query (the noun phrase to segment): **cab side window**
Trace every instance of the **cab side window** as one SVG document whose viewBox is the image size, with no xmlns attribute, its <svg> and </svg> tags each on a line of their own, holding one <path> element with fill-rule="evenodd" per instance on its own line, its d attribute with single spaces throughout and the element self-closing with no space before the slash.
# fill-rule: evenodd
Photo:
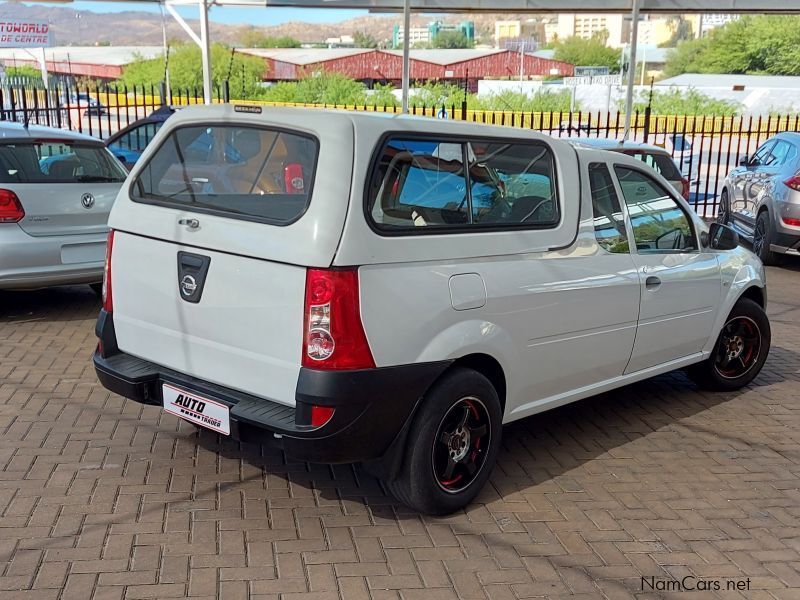
<svg viewBox="0 0 800 600">
<path fill-rule="evenodd" d="M 631 223 L 634 240 L 638 253 L 676 253 L 696 250 L 697 246 L 691 222 L 680 206 L 658 182 L 642 172 L 622 166 L 615 166 L 615 171 L 624 198 Z"/>
<path fill-rule="evenodd" d="M 599 246 L 610 253 L 629 253 L 630 251 L 624 218 L 612 178 L 607 166 L 603 163 L 594 163 L 589 165 L 589 178 L 592 196 L 595 236 Z"/>
<path fill-rule="evenodd" d="M 448 140 L 421 137 L 417 139 L 390 138 L 385 144 L 374 168 L 369 190 L 367 211 L 377 229 L 389 231 L 405 231 L 418 233 L 433 229 L 453 230 L 458 229 L 509 227 L 552 228 L 558 225 L 559 215 L 554 159 L 548 146 L 540 142 L 523 142 Z"/>
</svg>

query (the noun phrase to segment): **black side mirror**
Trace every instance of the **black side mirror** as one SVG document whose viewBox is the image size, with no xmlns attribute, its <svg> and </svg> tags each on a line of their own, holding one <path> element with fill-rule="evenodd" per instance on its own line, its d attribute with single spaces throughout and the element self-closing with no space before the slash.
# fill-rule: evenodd
<svg viewBox="0 0 800 600">
<path fill-rule="evenodd" d="M 745 167 L 749 165 L 749 158 L 747 155 L 743 155 L 740 159 L 739 162 L 739 166 Z"/>
<path fill-rule="evenodd" d="M 717 250 L 732 250 L 739 246 L 739 237 L 738 233 L 728 226 L 715 222 L 710 225 L 708 235 L 708 243 L 711 248 Z"/>
</svg>

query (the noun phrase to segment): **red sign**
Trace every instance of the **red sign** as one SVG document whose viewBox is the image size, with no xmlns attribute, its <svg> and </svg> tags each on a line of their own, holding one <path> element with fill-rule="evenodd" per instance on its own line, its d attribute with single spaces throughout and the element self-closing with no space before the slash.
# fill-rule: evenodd
<svg viewBox="0 0 800 600">
<path fill-rule="evenodd" d="M 31 48 L 50 47 L 52 44 L 52 35 L 49 24 L 44 22 L 21 20 L 6 20 L 0 22 L 0 47 L 9 48 Z"/>
</svg>

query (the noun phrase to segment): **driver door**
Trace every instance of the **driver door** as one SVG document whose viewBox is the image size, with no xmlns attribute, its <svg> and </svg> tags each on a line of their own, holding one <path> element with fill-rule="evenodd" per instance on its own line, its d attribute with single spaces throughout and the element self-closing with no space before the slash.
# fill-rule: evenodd
<svg viewBox="0 0 800 600">
<path fill-rule="evenodd" d="M 711 334 L 721 290 L 721 280 L 716 255 L 701 249 L 691 220 L 680 203 L 658 181 L 642 170 L 617 164 L 614 169 L 621 196 L 625 203 L 630 230 L 634 241 L 632 257 L 639 273 L 641 289 L 640 311 L 634 348 L 625 374 L 660 365 L 700 352 Z"/>
</svg>

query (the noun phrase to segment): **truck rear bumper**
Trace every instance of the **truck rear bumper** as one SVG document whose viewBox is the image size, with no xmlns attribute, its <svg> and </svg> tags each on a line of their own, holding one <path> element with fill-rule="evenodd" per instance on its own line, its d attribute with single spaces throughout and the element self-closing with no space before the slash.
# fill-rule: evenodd
<svg viewBox="0 0 800 600">
<path fill-rule="evenodd" d="M 215 400 L 230 408 L 231 436 L 242 441 L 261 443 L 277 443 L 291 456 L 297 459 L 329 464 L 376 461 L 385 458 L 395 441 L 406 429 L 422 396 L 451 363 L 447 361 L 352 371 L 321 371 L 303 368 L 298 379 L 295 406 L 289 406 L 181 374 L 117 350 L 113 334 L 113 317 L 103 311 L 98 322 L 98 333 L 102 344 L 94 356 L 94 364 L 100 382 L 111 391 L 142 404 L 163 405 L 162 386 L 167 383 Z M 332 419 L 320 427 L 311 427 L 310 420 L 312 406 L 330 407 L 334 409 Z"/>
</svg>

